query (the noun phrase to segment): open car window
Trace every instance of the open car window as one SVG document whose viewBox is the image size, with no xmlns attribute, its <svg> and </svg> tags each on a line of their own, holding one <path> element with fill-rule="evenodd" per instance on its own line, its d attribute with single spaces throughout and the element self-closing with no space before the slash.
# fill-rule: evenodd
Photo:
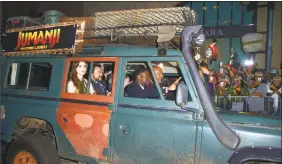
<svg viewBox="0 0 282 164">
<path fill-rule="evenodd" d="M 161 79 L 159 82 L 159 84 L 163 92 L 163 95 L 166 100 L 175 101 L 176 99 L 176 89 L 178 84 L 180 83 L 189 84 L 184 80 L 183 75 L 182 70 L 181 70 L 177 61 L 152 61 L 152 65 L 154 69 L 154 72 L 157 79 L 159 76 L 161 70 Z M 188 101 L 192 101 L 192 99 L 190 93 L 188 93 Z"/>
<path fill-rule="evenodd" d="M 68 72 L 65 91 L 66 93 L 79 94 L 95 95 L 104 96 L 111 96 L 112 87 L 113 83 L 114 65 L 114 62 L 93 61 L 86 61 L 80 60 L 82 61 L 72 61 L 70 62 L 70 66 Z"/>
<path fill-rule="evenodd" d="M 176 97 L 176 88 L 179 83 L 185 83 L 187 84 L 183 78 L 182 73 L 177 62 L 175 61 L 151 61 L 152 68 L 151 70 L 147 62 L 141 62 L 134 61 L 136 62 L 127 62 L 126 69 L 126 75 L 124 85 L 124 96 L 129 97 L 147 99 L 161 99 L 161 94 L 165 100 L 175 101 Z M 192 101 L 191 96 L 189 96 L 189 101 Z M 155 75 L 155 80 L 154 78 Z"/>
<path fill-rule="evenodd" d="M 137 98 L 148 99 L 160 99 L 160 94 L 158 91 L 156 86 L 157 82 L 153 79 L 152 75 L 152 71 L 149 67 L 148 62 L 144 62 L 140 61 L 141 62 L 127 62 L 126 69 L 126 75 L 124 83 L 124 93 L 123 93 L 125 97 Z"/>
</svg>

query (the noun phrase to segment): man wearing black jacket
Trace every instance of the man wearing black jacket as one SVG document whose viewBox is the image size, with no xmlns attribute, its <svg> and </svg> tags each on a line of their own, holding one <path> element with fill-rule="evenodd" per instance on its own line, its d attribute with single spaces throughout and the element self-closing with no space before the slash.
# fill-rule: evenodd
<svg viewBox="0 0 282 164">
<path fill-rule="evenodd" d="M 158 98 L 159 96 L 157 92 L 154 91 L 156 90 L 151 90 L 148 86 L 149 80 L 150 80 L 148 76 L 147 71 L 145 68 L 139 68 L 135 73 L 136 76 L 135 77 L 134 81 L 125 87 L 125 94 L 127 97 L 142 98 L 147 98 L 151 99 Z"/>
<path fill-rule="evenodd" d="M 163 95 L 165 99 L 170 100 L 175 100 L 176 94 L 175 89 L 176 91 L 177 84 L 180 82 L 178 81 L 182 78 L 180 78 L 175 81 L 169 86 L 164 86 L 161 82 L 163 77 L 163 73 L 161 68 L 158 66 L 154 66 L 153 68 L 158 82 L 160 85 L 162 92 Z"/>
<path fill-rule="evenodd" d="M 108 93 L 108 90 L 107 85 L 105 80 L 104 82 L 103 78 L 102 80 L 103 74 L 102 70 L 101 65 L 97 64 L 95 66 L 94 64 L 94 69 L 91 80 L 91 83 L 94 89 L 96 94 L 99 95 L 105 95 L 105 97 Z"/>
</svg>

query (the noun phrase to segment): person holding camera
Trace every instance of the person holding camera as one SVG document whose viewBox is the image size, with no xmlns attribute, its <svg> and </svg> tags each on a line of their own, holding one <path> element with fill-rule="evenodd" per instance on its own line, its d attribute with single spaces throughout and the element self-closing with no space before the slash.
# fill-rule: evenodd
<svg viewBox="0 0 282 164">
<path fill-rule="evenodd" d="M 264 75 L 262 70 L 258 70 L 255 74 L 254 80 L 251 80 L 247 83 L 250 84 L 249 87 L 249 95 L 252 96 L 257 96 L 262 97 L 266 96 L 267 90 L 267 84 L 266 86 Z"/>
</svg>

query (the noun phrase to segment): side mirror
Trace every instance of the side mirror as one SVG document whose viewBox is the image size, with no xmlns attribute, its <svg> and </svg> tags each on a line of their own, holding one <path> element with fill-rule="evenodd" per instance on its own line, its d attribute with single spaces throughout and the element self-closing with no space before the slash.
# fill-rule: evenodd
<svg viewBox="0 0 282 164">
<path fill-rule="evenodd" d="M 176 105 L 180 106 L 181 108 L 185 108 L 187 106 L 188 102 L 188 86 L 182 83 L 181 83 L 177 86 L 176 93 Z"/>
</svg>

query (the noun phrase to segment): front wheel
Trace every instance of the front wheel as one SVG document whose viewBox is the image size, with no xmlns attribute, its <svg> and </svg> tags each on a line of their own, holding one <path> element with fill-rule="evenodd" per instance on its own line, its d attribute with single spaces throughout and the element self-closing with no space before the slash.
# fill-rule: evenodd
<svg viewBox="0 0 282 164">
<path fill-rule="evenodd" d="M 60 164 L 60 158 L 57 153 L 57 150 L 54 145 L 53 145 L 51 140 L 43 136 L 39 135 L 28 134 L 20 137 L 12 142 L 8 148 L 5 160 L 7 164 Z"/>
</svg>

